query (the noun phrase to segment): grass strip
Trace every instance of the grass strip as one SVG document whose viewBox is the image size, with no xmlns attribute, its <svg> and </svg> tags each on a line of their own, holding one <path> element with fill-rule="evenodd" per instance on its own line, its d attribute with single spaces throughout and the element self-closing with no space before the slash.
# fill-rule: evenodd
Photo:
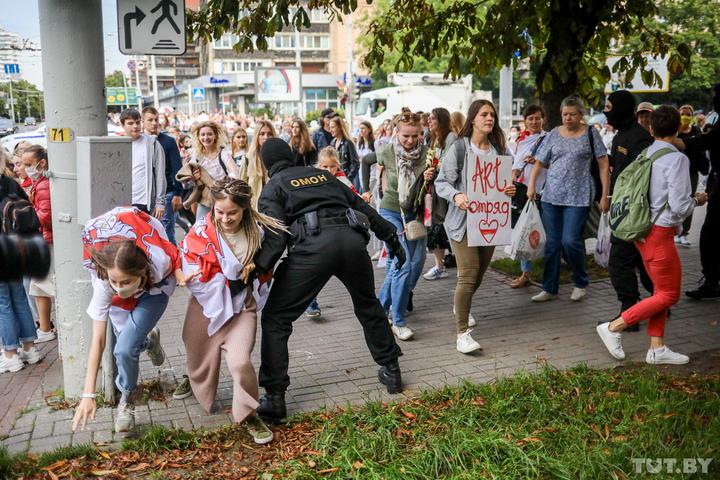
<svg viewBox="0 0 720 480">
<path fill-rule="evenodd" d="M 513 260 L 509 258 L 503 258 L 491 262 L 490 267 L 495 270 L 505 274 L 514 278 L 519 276 L 522 273 L 519 260 Z M 609 277 L 609 272 L 595 262 L 592 255 L 586 255 L 586 268 L 591 281 L 604 279 Z M 536 282 L 542 282 L 544 259 L 540 258 L 532 261 L 532 266 L 530 274 L 532 280 Z M 559 284 L 568 284 L 573 282 L 572 276 L 572 272 L 568 264 L 561 263 Z"/>
</svg>

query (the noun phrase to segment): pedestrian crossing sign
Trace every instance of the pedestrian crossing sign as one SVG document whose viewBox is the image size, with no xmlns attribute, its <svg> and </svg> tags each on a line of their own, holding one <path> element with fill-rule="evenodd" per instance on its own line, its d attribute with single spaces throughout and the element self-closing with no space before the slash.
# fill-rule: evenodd
<svg viewBox="0 0 720 480">
<path fill-rule="evenodd" d="M 205 89 L 203 88 L 193 88 L 192 93 L 193 100 L 194 99 L 201 99 L 201 100 L 205 98 Z"/>
</svg>

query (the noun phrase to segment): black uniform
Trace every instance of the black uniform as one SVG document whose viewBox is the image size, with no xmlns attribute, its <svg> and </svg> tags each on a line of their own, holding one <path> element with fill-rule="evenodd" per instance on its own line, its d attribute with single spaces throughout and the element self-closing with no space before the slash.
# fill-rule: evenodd
<svg viewBox="0 0 720 480">
<path fill-rule="evenodd" d="M 610 194 L 614 189 L 614 185 L 621 172 L 646 148 L 653 142 L 653 138 L 645 128 L 638 124 L 634 117 L 635 101 L 631 93 L 624 90 L 611 94 L 610 99 L 613 106 L 611 111 L 606 113 L 609 123 L 615 127 L 618 131 L 612 142 L 610 164 L 612 168 Z M 652 294 L 653 290 L 652 281 L 646 271 L 640 253 L 632 242 L 626 242 L 611 235 L 611 247 L 609 261 L 609 271 L 611 282 L 621 303 L 621 312 L 631 307 L 640 300 L 640 295 L 636 272 L 639 271 L 641 282 L 646 290 Z"/>
<path fill-rule="evenodd" d="M 258 272 L 270 270 L 280 258 L 287 246 L 287 255 L 275 271 L 274 279 L 267 303 L 262 313 L 262 340 L 259 382 L 269 394 L 283 394 L 289 385 L 288 366 L 288 339 L 292 332 L 292 322 L 298 318 L 332 276 L 336 276 L 346 287 L 350 293 L 356 315 L 362 325 L 366 341 L 373 359 L 380 365 L 396 364 L 401 352 L 390 329 L 385 312 L 375 294 L 373 269 L 366 247 L 370 233 L 351 227 L 347 215 L 348 209 L 359 211 L 369 219 L 370 228 L 379 239 L 395 245 L 401 252 L 394 225 L 382 218 L 358 196 L 328 172 L 311 167 L 296 167 L 284 160 L 268 165 L 265 144 L 262 153 L 271 178 L 263 189 L 259 202 L 259 211 L 282 221 L 290 227 L 292 235 L 267 233 L 261 249 L 254 259 Z M 312 212 L 317 212 L 317 229 L 312 223 Z"/>
</svg>

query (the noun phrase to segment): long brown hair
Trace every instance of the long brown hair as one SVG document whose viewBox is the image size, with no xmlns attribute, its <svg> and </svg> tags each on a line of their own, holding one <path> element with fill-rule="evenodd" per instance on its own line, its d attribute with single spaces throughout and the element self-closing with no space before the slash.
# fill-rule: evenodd
<svg viewBox="0 0 720 480">
<path fill-rule="evenodd" d="M 300 131 L 299 139 L 293 136 L 291 137 L 290 144 L 291 149 L 300 153 L 301 154 L 305 154 L 316 149 L 310 137 L 309 131 L 304 121 L 299 119 L 294 119 L 291 124 L 292 128 L 296 124 L 298 124 Z"/>
<path fill-rule="evenodd" d="M 450 117 L 451 123 L 451 130 L 458 135 L 462 127 L 465 122 L 465 117 L 460 111 L 456 111 L 451 113 Z"/>
<path fill-rule="evenodd" d="M 248 183 L 242 180 L 227 177 L 220 180 L 215 181 L 211 187 L 211 194 L 214 202 L 225 199 L 229 199 L 236 205 L 244 210 L 243 217 L 241 221 L 240 228 L 246 238 L 248 249 L 245 261 L 246 266 L 260 249 L 261 242 L 260 225 L 276 233 L 282 232 L 289 233 L 285 225 L 280 221 L 256 211 L 252 206 L 252 189 Z M 216 222 L 216 230 L 222 231 Z M 215 221 L 213 208 L 212 213 L 213 222 Z"/>
<path fill-rule="evenodd" d="M 431 146 L 437 143 L 442 150 L 446 147 L 445 143 L 448 135 L 451 131 L 451 121 L 450 112 L 446 109 L 442 107 L 432 109 L 431 111 L 438 123 L 438 127 L 436 131 L 430 131 L 430 144 Z"/>
<path fill-rule="evenodd" d="M 330 119 L 330 123 L 335 125 L 337 129 L 339 128 L 343 137 L 343 140 L 351 140 L 346 123 L 341 117 L 337 116 Z"/>
<path fill-rule="evenodd" d="M 93 265 L 97 273 L 98 278 L 102 280 L 108 280 L 108 275 L 107 271 L 112 268 L 116 268 L 126 274 L 145 278 L 139 287 L 144 290 L 148 290 L 154 285 L 154 281 L 150 262 L 144 251 L 132 240 L 116 240 L 103 247 L 102 249 L 93 249 L 90 253 Z"/>
<path fill-rule="evenodd" d="M 506 143 L 505 136 L 499 125 L 497 112 L 493 103 L 490 101 L 483 99 L 476 100 L 470 105 L 464 126 L 457 136 L 471 138 L 473 131 L 473 123 L 475 118 L 483 106 L 490 106 L 493 112 L 495 120 L 492 130 L 488 136 L 488 139 L 490 143 L 496 150 L 498 154 L 502 155 L 506 150 Z"/>
</svg>

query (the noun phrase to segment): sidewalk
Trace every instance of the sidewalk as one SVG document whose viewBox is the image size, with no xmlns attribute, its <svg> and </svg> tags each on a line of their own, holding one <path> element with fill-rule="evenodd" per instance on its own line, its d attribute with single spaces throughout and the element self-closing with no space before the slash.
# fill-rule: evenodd
<svg viewBox="0 0 720 480">
<path fill-rule="evenodd" d="M 608 279 L 591 284 L 586 298 L 577 304 L 569 300 L 571 285 L 561 286 L 560 299 L 546 304 L 532 304 L 529 297 L 538 292 L 538 287 L 516 290 L 509 288 L 509 277 L 488 270 L 482 287 L 474 297 L 472 313 L 478 321 L 474 335 L 485 349 L 480 355 L 462 355 L 455 350 L 455 326 L 451 310 L 456 270 L 451 270 L 451 278 L 430 282 L 420 279 L 414 295 L 415 311 L 408 315 L 408 325 L 416 332 L 414 340 L 399 343 L 405 354 L 400 359 L 406 391 L 400 395 L 388 395 L 377 381 L 377 366 L 373 363 L 365 345 L 360 325 L 355 318 L 349 296 L 340 282 L 333 279 L 318 297 L 324 314 L 320 321 L 298 318 L 290 343 L 290 389 L 286 397 L 290 413 L 383 399 L 400 400 L 422 390 L 456 384 L 461 381 L 484 382 L 522 370 L 535 371 L 543 361 L 561 369 L 583 363 L 595 367 L 606 367 L 620 364 L 610 357 L 595 333 L 596 321 L 614 319 L 620 306 Z M 120 436 L 112 434 L 113 409 L 101 408 L 89 431 L 71 434 L 72 410 L 51 411 L 45 404 L 44 396 L 60 387 L 60 367 L 54 342 L 43 347 L 50 352 L 45 361 L 15 374 L 0 376 L 0 413 L 0 433 L 9 434 L 3 442 L 11 452 L 42 452 L 67 444 L 118 441 Z M 673 308 L 666 335 L 670 346 L 680 352 L 689 354 L 717 347 L 720 340 L 718 301 L 692 302 L 683 295 L 678 305 Z M 168 359 L 160 369 L 153 367 L 146 355 L 141 356 L 141 381 L 159 379 L 172 385 L 183 376 L 185 359 L 181 333 L 188 293 L 179 288 L 160 323 L 163 343 Z M 192 397 L 178 402 L 169 395 L 167 402 L 153 402 L 137 408 L 137 425 L 157 424 L 186 429 L 218 426 L 233 421 L 228 413 L 206 414 Z M 683 290 L 695 288 L 700 277 L 698 235 L 704 215 L 702 210 L 694 219 L 692 247 L 680 249 L 683 267 Z M 623 344 L 629 361 L 643 361 L 649 341 L 643 332 L 625 334 Z M 230 405 L 232 383 L 224 364 L 217 397 L 224 408 Z M 253 357 L 257 369 L 259 363 L 259 335 Z M 380 286 L 385 272 L 376 269 L 376 286 Z"/>
</svg>

